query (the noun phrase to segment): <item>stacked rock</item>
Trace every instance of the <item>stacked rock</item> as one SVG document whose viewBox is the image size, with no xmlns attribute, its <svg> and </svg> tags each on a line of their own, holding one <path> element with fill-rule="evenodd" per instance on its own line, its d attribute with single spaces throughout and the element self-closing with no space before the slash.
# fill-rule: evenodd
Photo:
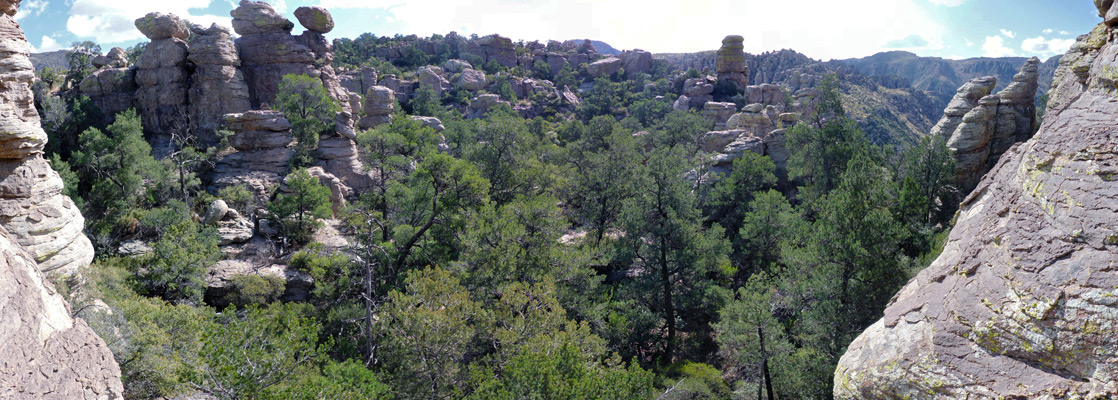
<svg viewBox="0 0 1118 400">
<path fill-rule="evenodd" d="M 749 71 L 744 52 L 743 37 L 738 35 L 729 35 L 724 38 L 722 42 L 722 47 L 718 50 L 716 58 L 715 67 L 719 81 L 727 81 L 733 84 L 739 92 L 744 91 L 749 83 Z"/>
<path fill-rule="evenodd" d="M 189 77 L 187 67 L 188 44 L 184 41 L 190 34 L 185 22 L 173 14 L 149 13 L 144 17 L 136 20 L 135 24 L 139 31 L 151 40 L 136 63 L 136 80 L 138 87 L 136 94 L 136 101 L 145 129 L 152 133 L 163 134 L 185 131 L 189 124 L 188 112 L 188 85 Z"/>
</svg>

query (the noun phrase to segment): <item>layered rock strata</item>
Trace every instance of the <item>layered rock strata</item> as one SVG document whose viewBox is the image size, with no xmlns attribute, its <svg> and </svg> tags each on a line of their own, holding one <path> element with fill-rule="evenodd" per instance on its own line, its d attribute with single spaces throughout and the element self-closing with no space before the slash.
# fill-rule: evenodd
<svg viewBox="0 0 1118 400">
<path fill-rule="evenodd" d="M 1090 35 L 1080 37 L 1061 61 L 1044 122 L 1034 138 L 1011 147 L 962 203 L 954 227 L 940 257 L 908 283 L 892 300 L 881 319 L 861 334 L 849 347 L 836 369 L 834 393 L 838 399 L 869 398 L 1109 398 L 1118 392 L 1118 337 L 1112 333 L 1118 321 L 1118 273 L 1113 266 L 1118 258 L 1118 227 L 1114 224 L 1118 206 L 1118 131 L 1113 72 L 1118 66 L 1118 45 L 1109 26 L 1102 24 Z M 1099 4 L 1102 15 L 1110 11 L 1110 4 Z"/>
<path fill-rule="evenodd" d="M 183 40 L 190 36 L 184 21 L 174 14 L 150 13 L 144 17 L 136 20 L 135 25 L 151 41 L 137 60 L 135 77 L 137 85 L 136 104 L 146 131 L 159 134 L 188 131 L 189 125 L 188 89 L 189 75 L 187 68 L 188 44 Z"/>
<path fill-rule="evenodd" d="M 223 156 L 216 164 L 214 174 L 214 186 L 218 188 L 236 185 L 242 186 L 254 193 L 258 205 L 263 206 L 271 197 L 275 188 L 279 186 L 289 171 L 289 162 L 294 153 L 293 145 L 295 140 L 290 132 L 291 124 L 279 111 L 265 110 L 253 110 L 242 113 L 228 114 L 224 116 L 225 125 L 235 133 L 229 139 L 230 145 L 238 151 Z"/>
<path fill-rule="evenodd" d="M 35 76 L 29 58 L 30 46 L 14 17 L 20 3 L 16 0 L 0 0 L 0 78 L 0 215 L 0 281 L 0 338 L 0 398 L 23 399 L 55 398 L 60 399 L 121 399 L 123 392 L 119 368 L 107 346 L 83 320 L 72 318 L 69 307 L 40 270 L 57 270 L 72 272 L 89 263 L 93 257 L 92 247 L 81 231 L 84 221 L 69 198 L 61 195 L 62 181 L 42 158 L 41 153 L 46 140 L 34 107 L 30 85 Z"/>
<path fill-rule="evenodd" d="M 744 52 L 743 37 L 738 35 L 731 35 L 725 37 L 722 42 L 722 47 L 718 50 L 715 63 L 718 81 L 726 81 L 731 83 L 736 87 L 738 91 L 744 91 L 749 83 L 749 71 Z"/>
<path fill-rule="evenodd" d="M 42 153 L 48 137 L 41 127 L 39 117 L 33 104 L 33 96 L 30 86 L 36 76 L 29 58 L 30 46 L 13 17 L 19 1 L 3 0 L 3 13 L 0 17 L 0 56 L 4 60 L 0 65 L 0 223 L 10 234 L 10 238 L 30 254 L 40 270 L 72 274 L 92 262 L 94 252 L 91 243 L 83 234 L 84 219 L 71 199 L 62 195 L 63 181 L 43 157 Z"/>
<path fill-rule="evenodd" d="M 224 127 L 224 114 L 244 112 L 251 108 L 248 88 L 239 69 L 240 60 L 228 29 L 213 23 L 208 29 L 197 26 L 192 27 L 195 36 L 191 44 L 187 58 L 194 66 L 189 93 L 190 104 L 189 109 L 195 134 L 203 139 L 203 143 L 214 144 L 213 132 Z"/>
</svg>

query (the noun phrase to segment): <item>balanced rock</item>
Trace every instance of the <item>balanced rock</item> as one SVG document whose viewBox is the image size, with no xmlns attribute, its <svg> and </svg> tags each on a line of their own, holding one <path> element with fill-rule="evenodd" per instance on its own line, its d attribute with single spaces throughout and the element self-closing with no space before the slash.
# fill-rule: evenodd
<svg viewBox="0 0 1118 400">
<path fill-rule="evenodd" d="M 268 34 L 277 33 L 288 34 L 295 27 L 293 23 L 277 13 L 269 3 L 263 1 L 241 0 L 238 7 L 231 11 L 232 23 L 235 32 L 240 35 Z"/>
<path fill-rule="evenodd" d="M 144 17 L 135 20 L 135 27 L 150 40 L 158 40 L 174 38 L 185 40 L 189 37 L 190 33 L 185 22 L 180 18 L 173 14 L 169 14 L 154 12 L 148 14 Z"/>
<path fill-rule="evenodd" d="M 303 6 L 297 8 L 293 13 L 301 25 L 305 28 L 312 31 L 325 34 L 330 32 L 334 27 L 334 21 L 329 11 L 324 8 L 316 6 Z"/>
<path fill-rule="evenodd" d="M 743 37 L 738 35 L 729 35 L 724 38 L 722 42 L 722 46 L 718 51 L 716 56 L 715 67 L 719 81 L 727 81 L 732 83 L 740 91 L 744 91 L 749 83 L 749 71 L 744 52 Z"/>
<path fill-rule="evenodd" d="M 1114 179 L 1118 175 L 1117 130 L 1113 122 L 1118 110 L 1106 72 L 1118 68 L 1118 45 L 1107 35 L 1081 37 L 1061 62 L 1051 90 L 1056 101 L 1050 102 L 1043 123 L 1034 137 L 1009 149 L 962 203 L 941 255 L 894 296 L 881 319 L 862 333 L 840 359 L 834 379 L 834 396 L 839 399 L 888 398 L 961 398 L 978 399 L 1111 398 L 1118 390 L 1118 338 L 1112 330 L 1118 323 L 1118 271 L 1113 266 L 1118 257 L 1118 227 L 1114 224 L 1118 201 Z M 1084 85 L 1072 69 L 1089 58 L 1090 73 Z"/>
</svg>

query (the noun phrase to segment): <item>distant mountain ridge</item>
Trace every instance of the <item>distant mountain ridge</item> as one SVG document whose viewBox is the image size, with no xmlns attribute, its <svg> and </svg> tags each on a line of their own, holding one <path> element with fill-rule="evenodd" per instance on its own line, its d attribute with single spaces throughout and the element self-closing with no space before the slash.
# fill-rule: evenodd
<svg viewBox="0 0 1118 400">
<path fill-rule="evenodd" d="M 40 70 L 46 67 L 50 67 L 61 70 L 67 68 L 68 64 L 66 56 L 67 50 L 57 50 L 57 51 L 38 53 L 33 53 L 30 55 L 30 59 L 36 71 Z"/>
<path fill-rule="evenodd" d="M 621 51 L 602 41 L 596 40 L 591 40 L 592 44 L 599 54 L 606 55 L 616 55 L 621 53 Z"/>
</svg>

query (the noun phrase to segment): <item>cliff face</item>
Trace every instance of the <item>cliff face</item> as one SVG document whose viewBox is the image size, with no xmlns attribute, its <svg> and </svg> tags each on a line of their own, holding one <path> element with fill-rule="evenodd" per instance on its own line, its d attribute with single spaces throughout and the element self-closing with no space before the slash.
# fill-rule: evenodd
<svg viewBox="0 0 1118 400">
<path fill-rule="evenodd" d="M 19 26 L 12 18 L 20 1 L 4 0 L 13 12 L 0 15 L 0 56 L 4 60 L 0 65 L 0 224 L 10 232 L 13 240 L 30 252 L 42 271 L 58 271 L 72 273 L 91 262 L 93 257 L 93 249 L 89 240 L 83 235 L 84 219 L 71 199 L 62 195 L 63 181 L 42 156 L 47 137 L 40 125 L 39 117 L 33 105 L 33 96 L 30 86 L 35 77 L 29 57 L 30 46 Z"/>
<path fill-rule="evenodd" d="M 70 198 L 60 195 L 63 182 L 40 155 L 47 138 L 40 126 L 29 86 L 34 76 L 28 57 L 30 46 L 14 17 L 20 0 L 0 0 L 0 152 L 0 225 L 0 283 L 0 399 L 119 399 L 123 390 L 120 380 L 120 371 L 105 343 L 81 319 L 72 319 L 70 309 L 41 271 L 56 270 L 72 272 L 89 263 L 93 255 L 89 241 L 81 233 L 84 222 Z"/>
<path fill-rule="evenodd" d="M 1099 398 L 1118 392 L 1118 336 L 1113 334 L 1118 318 L 1118 228 L 1115 224 L 1118 206 L 1118 126 L 1114 123 L 1118 110 L 1118 45 L 1112 26 L 1102 24 L 1089 35 L 1083 36 L 1060 61 L 1045 120 L 1034 138 L 1010 148 L 961 205 L 956 223 L 941 256 L 909 282 L 892 301 L 881 319 L 855 340 L 839 362 L 833 389 L 837 398 Z M 1112 3 L 1096 1 L 1102 15 L 1110 11 Z"/>
</svg>

